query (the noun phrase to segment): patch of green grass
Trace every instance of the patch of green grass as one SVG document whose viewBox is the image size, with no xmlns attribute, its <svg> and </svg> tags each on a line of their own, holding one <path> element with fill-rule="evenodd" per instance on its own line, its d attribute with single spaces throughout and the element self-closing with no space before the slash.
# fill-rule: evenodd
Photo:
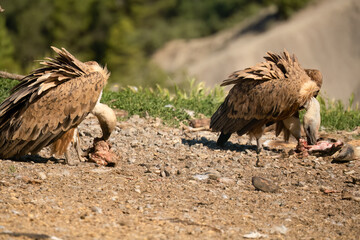
<svg viewBox="0 0 360 240">
<path fill-rule="evenodd" d="M 213 114 L 225 95 L 222 89 L 216 88 L 212 91 L 204 89 L 204 84 L 202 83 L 195 85 L 195 80 L 191 80 L 189 91 L 182 90 L 178 88 L 174 88 L 174 93 L 170 93 L 168 89 L 159 87 L 158 85 L 156 89 L 146 88 L 147 89 L 132 87 L 128 87 L 116 92 L 105 91 L 102 98 L 102 101 L 112 107 L 128 111 L 130 116 L 136 114 L 142 116 L 149 115 L 153 117 L 158 117 L 164 120 L 166 124 L 177 126 L 181 122 L 187 123 L 187 120 L 191 119 L 189 112 L 189 110 L 194 112 L 195 116 L 202 114 L 209 117 Z"/>
<path fill-rule="evenodd" d="M 14 174 L 16 171 L 16 167 L 14 165 L 10 165 L 8 169 L 8 171 L 10 174 Z"/>
<path fill-rule="evenodd" d="M 348 107 L 345 107 L 343 103 L 340 100 L 334 101 L 327 100 L 320 96 L 317 98 L 320 104 L 321 108 L 321 125 L 327 129 L 331 131 L 338 130 L 353 130 L 355 127 L 360 126 L 360 109 L 358 105 L 354 106 L 353 101 L 354 103 L 354 95 L 352 95 L 349 100 Z"/>
<path fill-rule="evenodd" d="M 8 97 L 10 93 L 10 91 L 15 85 L 19 83 L 20 82 L 16 80 L 6 79 L 0 78 L 0 103 L 4 101 L 6 97 Z"/>
</svg>

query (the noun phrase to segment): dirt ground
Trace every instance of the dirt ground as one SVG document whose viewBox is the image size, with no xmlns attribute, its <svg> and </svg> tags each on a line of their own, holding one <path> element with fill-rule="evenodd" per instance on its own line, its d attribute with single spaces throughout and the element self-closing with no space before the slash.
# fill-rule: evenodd
<svg viewBox="0 0 360 240">
<path fill-rule="evenodd" d="M 0 160 L 0 239 L 192 239 L 241 239 L 252 238 L 275 239 L 359 239 L 360 233 L 360 161 L 333 163 L 331 157 L 319 157 L 311 156 L 303 158 L 288 154 L 296 143 L 265 148 L 260 155 L 258 164 L 254 145 L 245 145 L 249 138 L 232 136 L 223 150 L 216 146 L 217 133 L 206 131 L 191 132 L 186 129 L 166 127 L 159 119 L 133 117 L 120 123 L 110 139 L 113 149 L 119 157 L 115 167 L 102 167 L 88 161 L 75 166 L 68 166 L 50 157 L 47 149 L 43 150 L 38 157 L 28 157 L 23 161 Z M 90 148 L 93 138 L 101 136 L 101 131 L 94 117 L 90 116 L 80 125 L 83 149 Z M 257 191 L 252 184 L 253 176 L 266 177 L 279 187 L 276 192 Z M 358 144 L 355 133 L 340 132 L 329 135 L 323 132 L 322 137 L 330 137 Z M 275 139 L 272 131 L 264 136 L 265 141 Z"/>
</svg>

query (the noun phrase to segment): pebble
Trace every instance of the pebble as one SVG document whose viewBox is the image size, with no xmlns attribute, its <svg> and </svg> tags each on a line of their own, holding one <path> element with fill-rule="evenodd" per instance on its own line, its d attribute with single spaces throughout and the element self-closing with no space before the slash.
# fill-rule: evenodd
<svg viewBox="0 0 360 240">
<path fill-rule="evenodd" d="M 288 228 L 286 226 L 282 225 L 278 226 L 274 226 L 270 231 L 272 233 L 279 233 L 284 235 L 288 232 Z"/>
<path fill-rule="evenodd" d="M 196 174 L 198 175 L 194 175 L 191 177 L 195 180 L 205 180 L 209 178 L 209 176 L 204 174 Z"/>
<path fill-rule="evenodd" d="M 255 188 L 262 191 L 267 192 L 274 192 L 278 190 L 278 186 L 276 184 L 269 180 L 261 177 L 254 176 L 253 178 L 252 176 L 252 183 Z"/>
<path fill-rule="evenodd" d="M 92 212 L 102 214 L 103 212 L 101 208 L 96 206 L 92 206 L 91 209 Z"/>
<path fill-rule="evenodd" d="M 342 162 L 346 162 L 350 161 L 355 160 L 355 157 L 356 159 L 354 152 L 355 154 L 354 148 L 353 146 L 349 144 L 345 144 L 339 152 L 334 158 L 335 161 Z"/>
<path fill-rule="evenodd" d="M 160 176 L 162 177 L 166 177 L 170 176 L 170 174 L 167 170 L 163 170 L 162 172 L 161 170 Z"/>
<path fill-rule="evenodd" d="M 357 172 L 353 171 L 355 170 L 352 170 L 348 171 L 344 171 L 344 174 L 347 175 L 351 175 Z"/>
<path fill-rule="evenodd" d="M 347 190 L 343 190 L 342 193 L 342 195 L 341 196 L 343 200 L 351 200 L 353 198 L 353 194 Z"/>
<path fill-rule="evenodd" d="M 204 174 L 209 176 L 207 177 L 212 180 L 219 180 L 219 179 L 221 176 L 219 172 L 214 170 L 207 172 Z"/>
<path fill-rule="evenodd" d="M 126 161 L 130 164 L 134 164 L 136 161 L 136 159 L 134 158 L 130 158 Z"/>
<path fill-rule="evenodd" d="M 133 140 L 130 144 L 131 147 L 134 148 L 139 146 L 139 141 L 137 140 Z"/>
<path fill-rule="evenodd" d="M 225 177 L 220 177 L 219 180 L 219 182 L 226 184 L 235 184 L 235 181 L 233 179 Z"/>
<path fill-rule="evenodd" d="M 55 236 L 51 236 L 50 239 L 53 240 L 62 240 L 62 239 Z"/>
<path fill-rule="evenodd" d="M 38 174 L 41 179 L 44 180 L 47 178 L 46 174 L 43 172 L 39 172 Z"/>
<path fill-rule="evenodd" d="M 268 235 L 260 233 L 256 231 L 255 232 L 251 232 L 242 236 L 245 238 L 250 239 L 267 238 L 268 238 Z"/>
</svg>

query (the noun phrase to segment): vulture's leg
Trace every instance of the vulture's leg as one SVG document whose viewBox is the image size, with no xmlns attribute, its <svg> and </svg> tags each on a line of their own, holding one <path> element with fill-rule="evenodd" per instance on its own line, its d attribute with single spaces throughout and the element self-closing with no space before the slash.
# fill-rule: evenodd
<svg viewBox="0 0 360 240">
<path fill-rule="evenodd" d="M 256 138 L 257 148 L 257 154 L 259 154 L 261 152 L 262 148 L 262 144 L 261 140 L 260 140 L 263 134 L 265 129 L 265 125 L 263 125 L 261 126 L 256 128 L 252 130 L 250 135 L 252 135 Z"/>
<path fill-rule="evenodd" d="M 262 149 L 262 145 L 261 138 L 264 132 L 265 126 L 266 125 L 264 125 L 260 127 L 254 130 L 253 129 L 252 135 L 254 135 L 256 139 L 257 146 L 256 157 L 257 161 L 256 162 L 256 167 L 261 167 L 264 165 L 260 163 L 260 156 L 259 158 Z"/>
<path fill-rule="evenodd" d="M 65 163 L 67 163 L 69 165 L 77 165 L 71 158 L 70 154 L 69 154 L 71 146 L 73 146 L 76 152 L 80 162 L 84 162 L 85 160 L 86 159 L 82 157 L 81 143 L 77 126 L 73 131 L 73 135 L 71 141 L 67 143 L 67 145 L 66 149 L 64 153 L 65 157 Z"/>
<path fill-rule="evenodd" d="M 283 121 L 285 127 L 284 130 L 284 139 L 287 143 L 288 142 L 290 137 L 290 132 L 292 136 L 293 135 L 298 142 L 299 144 L 299 140 L 301 137 L 301 126 L 300 119 L 298 114 L 296 114 L 284 120 Z"/>
<path fill-rule="evenodd" d="M 75 149 L 80 162 L 85 162 L 86 160 L 83 156 L 83 152 L 81 148 L 81 140 L 79 134 L 78 129 L 77 127 L 74 133 L 73 145 Z"/>
<path fill-rule="evenodd" d="M 249 138 L 246 144 L 247 145 L 252 145 L 253 135 L 251 134 L 249 134 Z"/>
<path fill-rule="evenodd" d="M 261 138 L 257 138 L 256 140 L 257 144 L 257 154 L 261 154 L 260 153 L 262 149 L 262 143 L 260 139 Z"/>
<path fill-rule="evenodd" d="M 289 130 L 284 128 L 283 135 L 284 133 L 284 140 L 287 144 L 289 142 L 290 136 L 290 131 Z"/>
<path fill-rule="evenodd" d="M 73 166 L 77 165 L 71 158 L 70 154 L 69 153 L 69 149 L 67 149 L 64 154 L 65 156 L 65 163 L 71 166 Z"/>
</svg>

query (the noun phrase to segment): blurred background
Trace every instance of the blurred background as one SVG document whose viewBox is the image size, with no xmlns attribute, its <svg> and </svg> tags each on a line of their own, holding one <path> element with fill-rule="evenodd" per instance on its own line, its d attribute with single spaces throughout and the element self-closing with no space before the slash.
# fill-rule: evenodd
<svg viewBox="0 0 360 240">
<path fill-rule="evenodd" d="M 34 0 L 30 1 L 18 0 L 1 0 L 0 5 L 4 10 L 0 15 L 0 70 L 16 73 L 25 74 L 39 66 L 36 60 L 53 55 L 49 46 L 64 47 L 82 61 L 94 60 L 108 67 L 112 74 L 110 80 L 109 88 L 115 89 L 122 86 L 132 85 L 147 87 L 161 86 L 171 88 L 175 85 L 187 88 L 190 78 L 194 77 L 200 82 L 204 82 L 209 87 L 217 86 L 232 72 L 252 65 L 260 61 L 267 51 L 279 52 L 285 48 L 290 52 L 295 53 L 304 68 L 319 68 L 324 76 L 322 94 L 326 97 L 347 101 L 353 93 L 356 102 L 360 102 L 360 76 L 358 72 L 360 65 L 360 1 L 356 0 L 229 0 L 54 0 Z"/>
</svg>

